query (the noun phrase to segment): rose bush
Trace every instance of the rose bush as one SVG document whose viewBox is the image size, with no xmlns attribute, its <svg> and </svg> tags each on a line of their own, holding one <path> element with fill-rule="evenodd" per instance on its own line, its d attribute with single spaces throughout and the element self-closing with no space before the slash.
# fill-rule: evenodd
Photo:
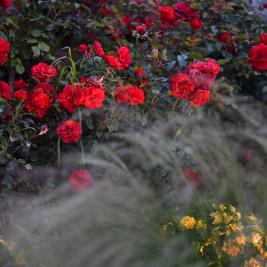
<svg viewBox="0 0 267 267">
<path fill-rule="evenodd" d="M 39 164 L 60 164 L 61 154 L 77 150 L 82 154 L 89 151 L 94 143 L 108 141 L 107 133 L 124 130 L 151 124 L 159 116 L 168 117 L 173 110 L 188 114 L 195 113 L 201 107 L 209 113 L 220 108 L 220 95 L 228 96 L 251 93 L 265 102 L 266 98 L 266 66 L 267 62 L 266 27 L 259 16 L 242 1 L 149 1 L 79 1 L 75 2 L 49 1 L 38 2 L 37 1 L 2 1 L 0 7 L 0 61 L 1 135 L 0 139 L 2 184 L 4 188 L 12 187 L 19 178 L 13 175 L 14 170 L 22 168 L 30 169 Z M 76 122 L 77 127 L 65 122 Z"/>
</svg>

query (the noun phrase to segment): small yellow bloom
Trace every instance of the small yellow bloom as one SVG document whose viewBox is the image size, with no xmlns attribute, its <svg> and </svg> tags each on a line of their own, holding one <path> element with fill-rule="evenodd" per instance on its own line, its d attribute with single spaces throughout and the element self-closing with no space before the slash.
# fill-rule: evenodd
<svg viewBox="0 0 267 267">
<path fill-rule="evenodd" d="M 196 224 L 196 219 L 195 221 L 194 217 L 188 216 L 183 217 L 180 221 L 180 227 L 184 228 L 185 229 L 192 229 L 194 228 Z"/>
<path fill-rule="evenodd" d="M 240 247 L 230 242 L 224 242 L 222 249 L 226 254 L 233 257 L 233 256 L 237 256 L 241 251 Z"/>
<path fill-rule="evenodd" d="M 266 261 L 267 259 L 267 252 L 264 252 L 263 255 L 263 257 Z"/>
<path fill-rule="evenodd" d="M 243 246 L 246 244 L 247 238 L 245 235 L 241 235 L 236 237 L 235 241 L 238 245 Z"/>
<path fill-rule="evenodd" d="M 246 261 L 245 262 L 244 267 L 262 267 L 261 263 L 256 260 L 255 258 L 252 258 Z"/>
<path fill-rule="evenodd" d="M 223 222 L 223 218 L 221 212 L 216 211 L 216 212 L 210 214 L 210 215 L 213 219 L 213 224 L 221 224 Z"/>
<path fill-rule="evenodd" d="M 243 225 L 241 224 L 229 224 L 229 229 L 233 232 L 242 232 L 244 229 Z"/>
<path fill-rule="evenodd" d="M 262 236 L 258 233 L 252 233 L 251 240 L 251 241 L 254 246 L 258 246 L 261 242 L 262 244 Z"/>
</svg>

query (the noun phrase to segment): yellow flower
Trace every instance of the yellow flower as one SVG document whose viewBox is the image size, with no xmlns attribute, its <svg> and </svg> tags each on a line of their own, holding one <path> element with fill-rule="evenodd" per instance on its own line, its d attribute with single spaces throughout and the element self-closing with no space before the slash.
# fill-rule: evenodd
<svg viewBox="0 0 267 267">
<path fill-rule="evenodd" d="M 207 227 L 207 225 L 205 221 L 203 220 L 198 220 L 196 225 L 196 229 L 206 229 Z"/>
<path fill-rule="evenodd" d="M 242 232 L 244 229 L 243 225 L 241 224 L 229 224 L 229 229 L 233 232 Z"/>
<path fill-rule="evenodd" d="M 259 263 L 261 262 L 258 262 L 255 258 L 251 258 L 250 260 L 245 261 L 244 267 L 261 267 L 263 266 Z"/>
<path fill-rule="evenodd" d="M 224 242 L 222 249 L 227 255 L 232 256 L 237 256 L 241 251 L 240 247 L 230 242 Z"/>
<path fill-rule="evenodd" d="M 243 246 L 246 244 L 247 238 L 245 235 L 241 235 L 236 237 L 235 241 L 238 245 Z"/>
<path fill-rule="evenodd" d="M 196 219 L 195 221 L 194 217 L 188 216 L 183 217 L 180 221 L 180 227 L 184 228 L 185 229 L 192 229 L 194 228 L 196 224 Z"/>
</svg>

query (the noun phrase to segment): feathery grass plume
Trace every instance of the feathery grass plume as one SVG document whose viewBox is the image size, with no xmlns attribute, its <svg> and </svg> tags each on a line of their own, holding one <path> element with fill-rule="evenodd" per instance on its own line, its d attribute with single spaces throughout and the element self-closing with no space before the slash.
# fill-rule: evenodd
<svg viewBox="0 0 267 267">
<path fill-rule="evenodd" d="M 197 257 L 196 247 L 187 240 L 183 232 L 169 240 L 161 232 L 161 226 L 174 214 L 185 214 L 194 212 L 196 216 L 207 215 L 213 203 L 229 203 L 248 213 L 253 212 L 267 222 L 267 201 L 265 195 L 267 183 L 265 178 L 267 153 L 267 134 L 265 120 L 266 109 L 255 104 L 242 103 L 242 99 L 232 100 L 224 99 L 222 105 L 217 107 L 217 112 L 210 114 L 200 112 L 192 117 L 183 117 L 176 113 L 171 114 L 168 119 L 155 121 L 154 125 L 138 132 L 119 133 L 110 137 L 110 142 L 104 145 L 96 145 L 90 154 L 85 157 L 85 163 L 91 170 L 95 179 L 95 186 L 78 194 L 74 193 L 66 184 L 48 196 L 26 201 L 25 207 L 13 213 L 12 228 L 7 237 L 17 244 L 18 249 L 23 250 L 29 267 L 54 267 L 58 266 L 75 267 L 100 267 L 104 266 L 115 267 L 141 267 L 208 266 L 201 257 Z M 184 174 L 185 168 L 194 168 L 201 175 L 201 181 L 197 184 L 187 179 Z M 68 167 L 76 156 L 72 155 L 62 165 Z M 252 160 L 245 157 L 248 150 L 253 154 Z M 231 266 L 241 266 L 237 258 Z"/>
</svg>

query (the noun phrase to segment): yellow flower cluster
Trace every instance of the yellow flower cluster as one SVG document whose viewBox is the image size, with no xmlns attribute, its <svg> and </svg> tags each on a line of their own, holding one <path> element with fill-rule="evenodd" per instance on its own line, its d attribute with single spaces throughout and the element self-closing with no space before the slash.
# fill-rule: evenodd
<svg viewBox="0 0 267 267">
<path fill-rule="evenodd" d="M 209 258 L 210 262 L 222 262 L 227 257 L 235 257 L 241 254 L 244 259 L 247 251 L 249 256 L 251 249 L 256 249 L 257 253 L 254 258 L 247 258 L 244 262 L 243 267 L 259 267 L 267 266 L 267 236 L 262 224 L 254 215 L 246 216 L 248 222 L 246 226 L 243 225 L 241 221 L 241 213 L 234 207 L 230 205 L 213 205 L 213 211 L 211 212 L 206 220 L 197 218 L 193 216 L 185 216 L 181 218 L 179 222 L 175 221 L 165 224 L 162 229 L 165 233 L 170 231 L 167 229 L 172 229 L 172 236 L 179 232 L 179 230 L 195 232 L 195 238 L 194 243 L 198 242 L 198 250 L 200 255 L 208 257 L 209 253 L 206 253 L 207 247 L 214 252 L 212 255 L 216 255 L 216 258 Z"/>
</svg>

